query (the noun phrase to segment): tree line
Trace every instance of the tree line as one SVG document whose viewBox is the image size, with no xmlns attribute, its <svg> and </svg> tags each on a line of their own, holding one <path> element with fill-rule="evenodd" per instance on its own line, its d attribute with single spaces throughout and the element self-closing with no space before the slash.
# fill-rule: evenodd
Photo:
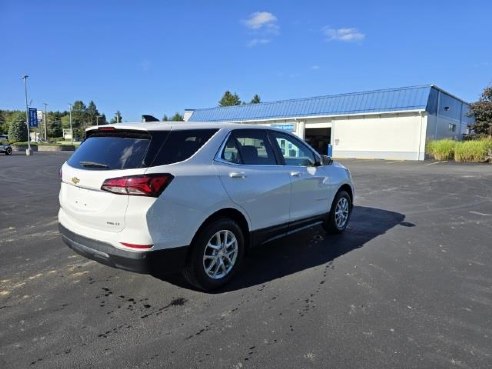
<svg viewBox="0 0 492 369">
<path fill-rule="evenodd" d="M 100 113 L 94 101 L 90 101 L 87 105 L 81 100 L 76 100 L 71 104 L 71 114 L 74 137 L 80 138 L 83 137 L 85 129 L 91 126 L 111 123 L 121 123 L 124 119 L 118 110 L 108 122 L 105 114 Z M 27 127 L 25 127 L 26 113 L 22 110 L 0 110 L 0 133 L 10 133 L 8 138 L 12 141 L 27 141 Z M 46 122 L 41 122 L 39 127 L 31 129 L 34 132 L 39 132 L 40 136 L 46 140 L 50 138 L 59 138 L 63 136 L 63 129 L 70 129 L 70 110 L 63 111 L 47 111 L 46 116 Z M 218 102 L 220 107 L 239 105 L 245 104 L 237 94 L 226 90 L 222 97 Z M 162 118 L 162 121 L 183 121 L 183 116 L 177 112 L 170 117 L 165 114 Z M 259 95 L 255 94 L 249 103 L 255 104 L 261 102 Z M 44 137 L 45 128 L 43 124 L 47 123 L 47 137 Z"/>
<path fill-rule="evenodd" d="M 37 128 L 32 128 L 32 132 L 39 132 L 40 136 L 45 139 L 50 138 L 59 138 L 63 136 L 63 129 L 70 129 L 70 112 L 72 119 L 72 127 L 74 132 L 74 136 L 82 137 L 85 129 L 90 126 L 100 124 L 108 124 L 106 116 L 98 111 L 96 104 L 91 100 L 87 106 L 82 100 L 76 100 L 71 106 L 71 110 L 61 111 L 46 111 L 46 118 L 43 113 L 43 120 L 45 117 L 47 122 L 41 121 Z M 24 130 L 26 118 L 26 112 L 19 110 L 0 110 L 0 132 L 9 132 L 9 140 L 14 141 L 27 141 L 27 126 L 25 130 L 25 137 L 17 137 L 19 134 L 24 135 Z M 122 121 L 121 113 L 116 112 L 115 117 L 111 119 L 111 122 Z M 48 137 L 44 138 L 45 127 L 45 123 Z"/>
</svg>

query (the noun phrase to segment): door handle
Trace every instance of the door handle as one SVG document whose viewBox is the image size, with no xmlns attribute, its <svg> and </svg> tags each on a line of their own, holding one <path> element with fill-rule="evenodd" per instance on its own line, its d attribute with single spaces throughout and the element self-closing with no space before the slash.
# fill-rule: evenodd
<svg viewBox="0 0 492 369">
<path fill-rule="evenodd" d="M 289 174 L 293 177 L 300 177 L 301 175 L 302 174 L 298 171 L 293 171 Z"/>
<path fill-rule="evenodd" d="M 242 179 L 246 178 L 246 176 L 244 172 L 231 172 L 230 174 L 229 172 L 229 177 L 232 178 L 238 178 Z"/>
</svg>

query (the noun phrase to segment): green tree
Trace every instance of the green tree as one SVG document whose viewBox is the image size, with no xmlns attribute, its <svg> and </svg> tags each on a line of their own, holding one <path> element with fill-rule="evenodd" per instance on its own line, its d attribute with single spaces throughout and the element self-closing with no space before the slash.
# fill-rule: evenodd
<svg viewBox="0 0 492 369">
<path fill-rule="evenodd" d="M 62 125 L 61 121 L 59 120 L 49 120 L 48 129 L 48 136 L 51 138 L 58 138 L 63 136 Z"/>
<path fill-rule="evenodd" d="M 115 116 L 111 119 L 110 123 L 112 124 L 117 123 L 121 123 L 122 121 L 122 116 L 120 112 L 121 111 L 117 111 L 115 114 Z"/>
<path fill-rule="evenodd" d="M 169 121 L 169 119 L 167 115 L 165 113 L 162 119 L 162 121 Z"/>
<path fill-rule="evenodd" d="M 99 116 L 99 120 L 98 121 L 99 125 L 103 125 L 108 124 L 107 118 L 106 118 L 105 114 L 103 114 Z"/>
<path fill-rule="evenodd" d="M 249 102 L 252 104 L 256 104 L 261 102 L 261 100 L 258 94 L 255 94 L 251 101 Z"/>
<path fill-rule="evenodd" d="M 241 104 L 241 101 L 239 97 L 236 93 L 232 94 L 230 91 L 226 91 L 221 99 L 220 98 L 219 105 L 221 107 L 239 105 Z"/>
<path fill-rule="evenodd" d="M 5 120 L 4 127 L 5 127 L 3 131 L 8 132 L 10 127 L 12 123 L 17 122 L 21 122 L 25 123 L 26 119 L 26 115 L 25 111 L 22 111 L 16 110 L 14 111 L 8 111 L 4 112 Z"/>
<path fill-rule="evenodd" d="M 23 121 L 15 121 L 10 124 L 10 126 L 8 131 L 9 141 L 12 142 L 24 142 L 28 140 L 28 132 L 26 123 Z"/>
<path fill-rule="evenodd" d="M 69 129 L 70 127 L 70 122 L 69 113 L 66 113 L 60 117 L 60 121 L 63 129 Z"/>
<path fill-rule="evenodd" d="M 86 125 L 87 121 L 87 112 L 86 110 L 87 108 L 83 102 L 79 100 L 76 100 L 72 105 L 72 127 L 75 128 L 82 127 Z"/>
<path fill-rule="evenodd" d="M 483 91 L 479 101 L 475 102 L 470 105 L 470 115 L 473 115 L 475 119 L 475 124 L 471 127 L 476 134 L 486 134 L 490 136 L 492 135 L 492 86 L 487 86 Z"/>
<path fill-rule="evenodd" d="M 96 118 L 101 115 L 100 114 L 97 108 L 95 103 L 92 101 L 90 101 L 86 109 L 86 118 L 87 122 L 91 125 L 96 125 L 99 121 L 102 118 Z"/>
<path fill-rule="evenodd" d="M 173 121 L 182 121 L 184 120 L 182 115 L 177 112 L 176 112 L 174 116 L 172 116 L 170 120 Z"/>
<path fill-rule="evenodd" d="M 6 115 L 4 111 L 2 110 L 0 110 L 0 133 L 7 132 L 8 132 L 8 126 L 6 122 Z"/>
</svg>

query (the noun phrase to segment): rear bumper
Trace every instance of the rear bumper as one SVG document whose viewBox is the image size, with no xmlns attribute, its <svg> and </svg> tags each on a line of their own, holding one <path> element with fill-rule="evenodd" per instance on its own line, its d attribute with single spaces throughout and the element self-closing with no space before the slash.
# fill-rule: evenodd
<svg viewBox="0 0 492 369">
<path fill-rule="evenodd" d="M 185 266 L 188 250 L 188 246 L 153 251 L 137 252 L 132 252 L 118 249 L 109 244 L 79 235 L 67 229 L 63 225 L 59 224 L 59 230 L 63 240 L 72 250 L 85 257 L 91 259 L 108 266 L 139 273 L 152 274 L 162 274 L 179 272 Z"/>
</svg>

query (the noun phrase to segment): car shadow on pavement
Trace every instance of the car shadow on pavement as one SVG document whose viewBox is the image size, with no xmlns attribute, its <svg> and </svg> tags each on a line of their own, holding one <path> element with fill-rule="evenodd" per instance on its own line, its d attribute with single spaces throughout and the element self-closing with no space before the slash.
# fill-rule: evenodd
<svg viewBox="0 0 492 369">
<path fill-rule="evenodd" d="M 233 280 L 222 288 L 212 292 L 216 294 L 238 290 L 258 285 L 317 266 L 326 264 L 351 251 L 360 248 L 373 239 L 385 233 L 396 225 L 411 226 L 408 222 L 404 222 L 405 216 L 399 213 L 370 207 L 355 206 L 348 229 L 341 235 L 329 235 L 320 227 L 312 227 L 303 231 L 253 249 L 249 250 L 243 262 L 242 268 Z M 162 276 L 158 278 L 173 284 L 187 288 L 191 288 L 180 276 Z"/>
</svg>

